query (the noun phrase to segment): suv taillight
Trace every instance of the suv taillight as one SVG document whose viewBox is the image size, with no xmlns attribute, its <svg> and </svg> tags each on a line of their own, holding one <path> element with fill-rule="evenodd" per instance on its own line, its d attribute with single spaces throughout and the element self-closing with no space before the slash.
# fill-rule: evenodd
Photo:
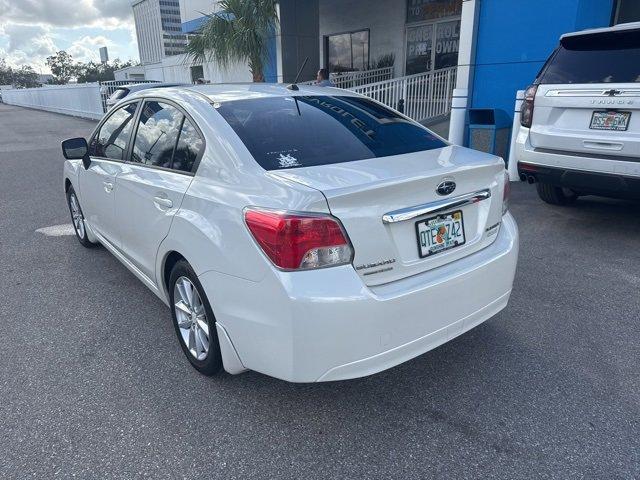
<svg viewBox="0 0 640 480">
<path fill-rule="evenodd" d="M 279 268 L 289 270 L 303 270 L 314 269 L 351 263 L 353 256 L 353 250 L 347 236 L 338 220 L 329 215 L 319 214 L 305 214 L 296 212 L 276 211 L 248 207 L 245 211 L 245 221 L 250 231 L 258 244 L 270 260 Z"/>
<path fill-rule="evenodd" d="M 535 98 L 537 91 L 538 85 L 530 85 L 526 90 L 524 95 L 524 99 L 523 103 L 521 107 L 521 125 L 525 127 L 530 128 L 532 124 L 532 121 L 534 109 L 534 104 Z"/>
</svg>

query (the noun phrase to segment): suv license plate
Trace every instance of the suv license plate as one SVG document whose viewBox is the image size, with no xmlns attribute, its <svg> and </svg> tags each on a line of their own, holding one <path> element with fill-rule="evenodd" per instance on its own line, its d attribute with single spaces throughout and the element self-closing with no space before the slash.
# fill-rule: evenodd
<svg viewBox="0 0 640 480">
<path fill-rule="evenodd" d="M 465 238 L 462 211 L 458 210 L 453 212 L 440 215 L 416 222 L 416 227 L 418 246 L 420 258 L 424 258 L 465 244 Z"/>
<path fill-rule="evenodd" d="M 601 130 L 626 131 L 628 128 L 631 112 L 603 111 L 594 111 L 592 117 L 590 125 L 590 129 Z"/>
</svg>

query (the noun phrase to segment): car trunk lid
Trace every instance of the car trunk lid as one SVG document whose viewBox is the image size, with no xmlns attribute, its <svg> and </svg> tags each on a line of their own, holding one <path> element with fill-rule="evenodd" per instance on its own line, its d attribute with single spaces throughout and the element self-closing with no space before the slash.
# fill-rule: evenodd
<svg viewBox="0 0 640 480">
<path fill-rule="evenodd" d="M 268 174 L 300 183 L 320 191 L 325 195 L 330 210 L 343 224 L 355 249 L 354 267 L 367 285 L 379 285 L 430 270 L 464 257 L 489 245 L 495 238 L 502 215 L 502 196 L 504 176 L 504 164 L 501 158 L 453 146 L 401 155 L 310 167 L 273 171 Z M 461 211 L 464 233 L 464 243 L 456 247 L 422 258 L 416 222 L 455 211 Z M 428 206 L 432 211 L 405 220 L 386 222 L 382 219 L 388 213 Z M 484 192 L 483 199 L 433 212 L 433 208 L 452 199 L 469 196 L 478 192 Z M 448 195 L 440 195 L 435 191 L 442 182 L 455 182 L 455 190 Z"/>
</svg>

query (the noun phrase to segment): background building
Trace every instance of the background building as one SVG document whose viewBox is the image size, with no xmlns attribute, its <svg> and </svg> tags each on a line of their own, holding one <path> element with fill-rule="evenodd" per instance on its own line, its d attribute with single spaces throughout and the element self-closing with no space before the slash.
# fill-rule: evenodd
<svg viewBox="0 0 640 480">
<path fill-rule="evenodd" d="M 108 52 L 108 48 L 105 46 L 99 48 L 100 61 L 104 64 L 108 62 L 109 60 Z"/>
<path fill-rule="evenodd" d="M 272 82 L 291 82 L 307 57 L 308 61 L 300 80 L 312 80 L 320 67 L 330 68 L 336 79 L 354 79 L 339 84 L 348 88 L 373 83 L 383 102 L 397 108 L 399 99 L 418 106 L 417 120 L 427 123 L 443 135 L 458 143 L 467 143 L 468 112 L 470 108 L 498 109 L 504 118 L 513 119 L 516 92 L 527 87 L 555 48 L 562 33 L 640 20 L 640 0 L 322 0 L 280 0 L 278 4 L 280 21 L 271 38 L 265 73 L 266 80 Z M 211 81 L 251 81 L 251 75 L 244 64 L 223 71 L 213 63 L 195 64 L 182 55 L 146 67 L 147 78 L 169 81 L 191 81 L 201 77 Z M 193 35 L 206 20 L 206 15 L 220 10 L 216 0 L 180 0 L 181 34 Z M 419 102 L 447 104 L 434 109 L 421 108 Z M 143 0 L 134 4 L 134 9 L 146 3 L 147 10 L 155 0 Z M 138 22 L 142 15 L 136 15 L 136 28 L 148 28 L 148 23 Z M 138 31 L 138 38 L 147 37 L 147 33 Z M 140 55 L 144 62 L 143 46 L 141 41 Z M 440 83 L 433 84 L 433 78 L 441 78 Z"/>
<path fill-rule="evenodd" d="M 144 64 L 160 62 L 163 58 L 184 53 L 187 41 L 181 27 L 180 4 L 178 0 L 134 0 L 132 3 L 140 60 Z"/>
<path fill-rule="evenodd" d="M 270 39 L 269 46 L 269 52 L 265 67 L 264 75 L 267 82 L 292 82 L 307 56 L 308 61 L 301 76 L 301 80 L 309 80 L 315 78 L 319 65 L 318 41 L 319 35 L 319 23 L 318 0 L 279 0 L 278 7 L 280 20 Z M 218 1 L 212 0 L 181 0 L 181 10 L 183 17 L 182 30 L 187 36 L 195 34 L 206 20 L 206 15 L 220 11 Z M 215 65 L 210 65 L 209 70 L 215 70 L 219 72 L 218 78 L 228 78 L 225 73 L 219 71 Z M 239 74 L 238 67 L 230 70 L 230 78 L 237 78 Z M 207 68 L 205 64 L 203 73 L 205 79 L 212 80 L 207 74 Z M 251 81 L 250 74 L 246 81 Z"/>
<path fill-rule="evenodd" d="M 532 83 L 547 59 L 558 45 L 559 37 L 564 33 L 592 28 L 605 27 L 620 23 L 640 21 L 640 2 L 636 0 L 547 0 L 525 1 L 499 0 L 463 0 L 462 7 L 456 98 L 461 112 L 453 112 L 448 138 L 458 143 L 467 143 L 469 118 L 467 112 L 469 108 L 498 109 L 512 120 L 517 89 L 522 90 Z"/>
<path fill-rule="evenodd" d="M 409 75 L 457 65 L 462 0 L 443 1 L 425 0 L 379 0 L 363 1 L 319 0 L 319 40 L 321 64 L 333 71 L 350 70 L 362 70 L 392 63 L 395 76 Z M 343 8 L 348 6 L 348 14 Z"/>
</svg>

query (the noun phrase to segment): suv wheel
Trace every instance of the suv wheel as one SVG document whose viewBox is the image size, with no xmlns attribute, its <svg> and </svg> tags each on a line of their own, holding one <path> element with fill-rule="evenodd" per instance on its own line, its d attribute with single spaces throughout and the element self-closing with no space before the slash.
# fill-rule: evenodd
<svg viewBox="0 0 640 480">
<path fill-rule="evenodd" d="M 174 267 L 170 275 L 169 288 L 174 326 L 181 346 L 184 353 L 196 370 L 205 375 L 211 376 L 219 372 L 222 367 L 222 359 L 215 324 L 215 319 L 210 305 L 202 287 L 192 267 L 185 261 L 181 259 Z"/>
<path fill-rule="evenodd" d="M 537 191 L 540 198 L 547 203 L 554 205 L 568 205 L 574 203 L 578 197 L 576 193 L 568 189 L 545 183 L 538 182 L 536 185 Z"/>
</svg>

